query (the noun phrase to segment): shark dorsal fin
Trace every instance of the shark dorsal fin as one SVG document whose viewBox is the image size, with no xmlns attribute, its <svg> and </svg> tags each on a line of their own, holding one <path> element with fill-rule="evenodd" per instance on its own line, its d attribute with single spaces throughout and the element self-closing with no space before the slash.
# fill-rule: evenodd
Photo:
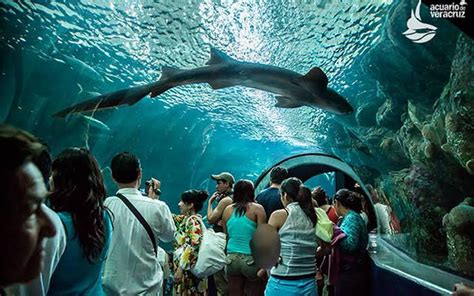
<svg viewBox="0 0 474 296">
<path fill-rule="evenodd" d="M 325 73 L 318 67 L 313 67 L 308 73 L 303 76 L 297 78 L 296 81 L 299 83 L 308 84 L 306 83 L 315 84 L 324 89 L 326 88 L 328 83 L 328 79 Z"/>
<path fill-rule="evenodd" d="M 210 57 L 206 64 L 207 65 L 212 65 L 224 63 L 228 63 L 235 60 L 223 52 L 213 47 L 211 47 L 210 52 Z"/>
</svg>

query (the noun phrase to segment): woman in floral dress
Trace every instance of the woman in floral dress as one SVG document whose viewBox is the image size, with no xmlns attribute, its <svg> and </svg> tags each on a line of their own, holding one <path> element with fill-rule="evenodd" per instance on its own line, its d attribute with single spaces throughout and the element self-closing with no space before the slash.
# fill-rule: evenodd
<svg viewBox="0 0 474 296">
<path fill-rule="evenodd" d="M 176 227 L 174 246 L 175 251 L 173 260 L 174 280 L 174 295 L 190 296 L 193 295 L 207 295 L 208 287 L 207 278 L 201 279 L 195 277 L 190 270 L 196 263 L 199 250 L 203 234 L 203 230 L 201 224 L 201 215 L 197 213 L 202 209 L 204 201 L 209 197 L 207 191 L 189 190 L 181 194 L 181 200 L 178 204 L 182 215 L 174 215 L 174 220 Z"/>
</svg>

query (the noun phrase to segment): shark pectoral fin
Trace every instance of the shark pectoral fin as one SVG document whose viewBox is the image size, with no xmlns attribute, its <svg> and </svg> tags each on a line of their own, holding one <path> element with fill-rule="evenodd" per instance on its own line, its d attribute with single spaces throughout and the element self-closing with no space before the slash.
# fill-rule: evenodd
<svg viewBox="0 0 474 296">
<path fill-rule="evenodd" d="M 162 69 L 162 71 L 161 75 L 160 80 L 164 80 L 174 75 L 181 73 L 184 70 L 182 70 L 175 68 L 166 66 L 162 66 L 161 71 Z"/>
<path fill-rule="evenodd" d="M 306 84 L 308 83 L 313 84 L 317 84 L 320 88 L 325 89 L 327 86 L 328 82 L 328 78 L 324 72 L 318 67 L 313 67 L 308 73 L 303 76 L 296 78 L 296 82 L 300 84 Z"/>
<path fill-rule="evenodd" d="M 286 108 L 296 108 L 304 106 L 301 103 L 291 99 L 291 98 L 280 96 L 276 96 L 277 102 L 275 105 L 275 107 Z"/>
<path fill-rule="evenodd" d="M 229 81 L 211 81 L 207 83 L 212 87 L 210 88 L 215 89 L 213 90 L 220 89 L 235 86 L 236 84 Z"/>
<path fill-rule="evenodd" d="M 228 63 L 234 61 L 232 58 L 223 52 L 213 47 L 211 47 L 210 52 L 210 57 L 208 61 L 207 60 L 206 65 L 213 65 L 217 64 Z"/>
</svg>

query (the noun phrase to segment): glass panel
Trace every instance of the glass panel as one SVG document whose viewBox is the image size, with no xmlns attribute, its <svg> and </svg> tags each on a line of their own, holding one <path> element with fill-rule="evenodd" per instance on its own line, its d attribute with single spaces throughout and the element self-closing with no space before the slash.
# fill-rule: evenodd
<svg viewBox="0 0 474 296">
<path fill-rule="evenodd" d="M 329 173 L 320 174 L 313 177 L 309 179 L 305 182 L 305 185 L 312 189 L 316 187 L 317 186 L 321 186 L 325 191 L 328 197 L 329 198 L 330 198 L 334 195 L 335 191 L 335 173 L 333 172 L 327 172 Z M 329 200 L 330 204 L 333 201 Z"/>
</svg>

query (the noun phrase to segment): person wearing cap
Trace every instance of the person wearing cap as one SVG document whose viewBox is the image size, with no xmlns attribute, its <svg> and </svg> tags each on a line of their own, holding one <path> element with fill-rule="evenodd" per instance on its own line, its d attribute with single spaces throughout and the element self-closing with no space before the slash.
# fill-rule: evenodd
<svg viewBox="0 0 474 296">
<path fill-rule="evenodd" d="M 233 203 L 232 195 L 233 193 L 232 189 L 235 182 L 234 176 L 227 172 L 223 172 L 216 175 L 211 175 L 211 178 L 216 181 L 216 191 L 210 198 L 208 202 L 207 219 L 210 224 L 213 224 L 213 228 L 215 232 L 223 232 L 223 223 L 222 218 L 225 208 Z M 223 268 L 222 270 L 213 275 L 218 295 L 228 295 L 228 282 Z M 216 201 L 217 205 L 213 210 L 213 203 Z"/>
<path fill-rule="evenodd" d="M 207 217 L 208 223 L 213 224 L 213 228 L 215 232 L 223 232 L 222 216 L 224 211 L 227 206 L 233 203 L 232 196 L 233 192 L 232 189 L 235 182 L 234 177 L 230 173 L 226 172 L 221 173 L 216 175 L 212 175 L 211 178 L 216 181 L 216 191 L 210 198 L 208 204 Z M 213 209 L 214 202 L 217 202 L 217 206 Z"/>
</svg>

